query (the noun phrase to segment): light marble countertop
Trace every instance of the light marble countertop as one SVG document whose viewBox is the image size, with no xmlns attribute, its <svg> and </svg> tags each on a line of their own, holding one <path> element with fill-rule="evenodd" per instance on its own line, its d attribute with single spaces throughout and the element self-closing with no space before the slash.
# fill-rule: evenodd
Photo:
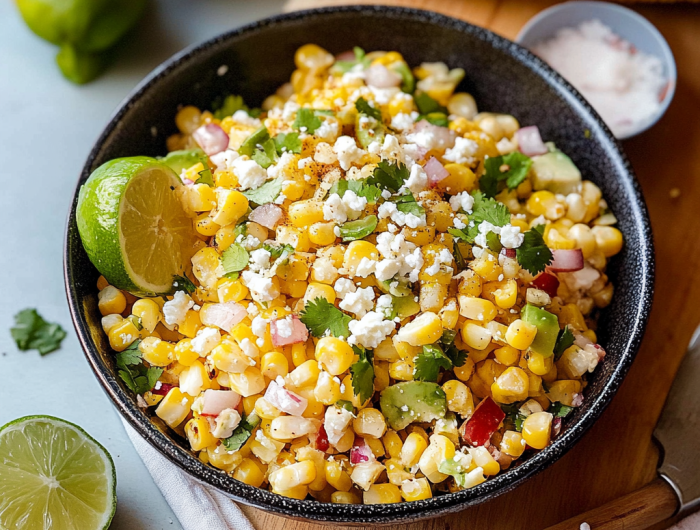
<svg viewBox="0 0 700 530">
<path fill-rule="evenodd" d="M 111 530 L 182 530 L 127 438 L 117 414 L 84 359 L 70 320 L 62 277 L 63 232 L 72 193 L 84 160 L 115 107 L 148 72 L 180 49 L 256 19 L 281 12 L 284 0 L 156 0 L 122 51 L 115 65 L 100 79 L 81 88 L 64 80 L 54 62 L 56 48 L 33 35 L 22 21 L 12 1 L 0 2 L 0 152 L 2 156 L 0 203 L 1 248 L 0 253 L 4 297 L 0 310 L 0 426 L 23 415 L 52 414 L 80 425 L 108 449 L 116 464 L 119 502 Z M 42 358 L 37 352 L 20 352 L 9 335 L 14 313 L 33 306 L 48 320 L 58 322 L 69 332 L 61 349 Z"/>
</svg>

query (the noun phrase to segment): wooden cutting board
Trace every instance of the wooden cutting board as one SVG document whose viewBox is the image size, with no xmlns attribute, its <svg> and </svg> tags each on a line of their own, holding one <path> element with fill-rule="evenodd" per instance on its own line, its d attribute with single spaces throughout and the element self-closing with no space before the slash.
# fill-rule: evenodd
<svg viewBox="0 0 700 530">
<path fill-rule="evenodd" d="M 700 61 L 700 6 L 696 4 L 636 4 L 631 6 L 656 25 L 668 41 L 675 55 L 679 74 L 675 98 L 663 119 L 653 128 L 623 145 L 637 173 L 649 207 L 655 238 L 657 257 L 656 297 L 643 345 L 624 383 L 608 409 L 584 438 L 561 460 L 517 489 L 494 500 L 455 515 L 396 527 L 408 530 L 468 529 L 479 530 L 539 530 L 635 490 L 654 478 L 659 454 L 651 435 L 676 371 L 695 327 L 700 323 Z M 383 0 L 384 4 L 403 5 L 438 11 L 483 26 L 512 39 L 531 16 L 557 2 L 550 0 Z M 322 526 L 289 520 L 252 508 L 242 507 L 258 530 L 322 530 Z M 351 3 L 337 0 L 290 0 L 288 10 Z M 680 189 L 680 196 L 674 198 L 671 189 Z M 663 524 L 653 529 L 660 530 L 671 525 Z"/>
</svg>

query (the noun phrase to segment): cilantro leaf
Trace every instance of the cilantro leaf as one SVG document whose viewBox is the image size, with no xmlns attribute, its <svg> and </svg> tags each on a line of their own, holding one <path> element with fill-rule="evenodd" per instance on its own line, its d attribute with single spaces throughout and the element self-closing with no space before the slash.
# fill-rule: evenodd
<svg viewBox="0 0 700 530">
<path fill-rule="evenodd" d="M 241 421 L 230 437 L 222 440 L 222 445 L 224 445 L 228 451 L 238 451 L 247 441 L 250 437 L 253 431 L 260 423 L 260 419 L 254 412 L 249 415 L 242 418 Z"/>
<path fill-rule="evenodd" d="M 369 215 L 369 216 L 353 221 L 347 222 L 339 227 L 340 235 L 343 239 L 343 242 L 353 241 L 366 237 L 372 233 L 377 226 L 378 220 L 375 215 Z"/>
<path fill-rule="evenodd" d="M 294 247 L 288 244 L 280 245 L 276 245 L 265 242 L 263 245 L 263 249 L 268 251 L 271 255 L 272 259 L 276 260 L 285 255 L 289 255 L 295 251 Z"/>
<path fill-rule="evenodd" d="M 355 396 L 359 396 L 361 403 L 364 403 L 374 395 L 374 377 L 373 358 L 372 351 L 353 346 L 353 349 L 359 357 L 358 361 L 352 364 L 351 368 L 353 392 Z"/>
<path fill-rule="evenodd" d="M 519 264 L 533 275 L 536 275 L 543 271 L 553 258 L 553 254 L 544 241 L 543 235 L 544 231 L 544 225 L 538 225 L 524 233 L 524 237 L 522 245 L 516 249 L 516 257 Z"/>
<path fill-rule="evenodd" d="M 11 336 L 15 341 L 19 349 L 23 351 L 35 349 L 43 356 L 56 350 L 60 347 L 62 340 L 66 337 L 66 333 L 58 323 L 49 323 L 42 318 L 35 309 L 24 309 L 14 316 L 15 322 L 15 326 L 10 329 Z"/>
<path fill-rule="evenodd" d="M 568 326 L 566 326 L 559 331 L 555 345 L 554 350 L 555 360 L 559 360 L 565 350 L 572 346 L 574 343 L 575 338 Z"/>
<path fill-rule="evenodd" d="M 453 367 L 459 367 L 463 366 L 466 361 L 468 354 L 468 352 L 464 350 L 460 350 L 453 344 L 448 345 L 450 346 L 445 347 L 445 355 L 449 358 L 451 362 Z"/>
<path fill-rule="evenodd" d="M 213 177 L 206 157 L 202 157 L 200 160 L 204 167 L 204 169 L 198 172 L 199 178 L 196 179 L 195 184 L 205 184 L 213 188 L 214 184 Z"/>
<path fill-rule="evenodd" d="M 376 186 L 369 184 L 363 180 L 350 180 L 340 179 L 333 184 L 328 193 L 330 195 L 334 193 L 338 194 L 342 198 L 347 190 L 352 191 L 359 197 L 366 197 L 368 204 L 375 204 L 381 195 L 381 190 Z"/>
<path fill-rule="evenodd" d="M 185 276 L 174 276 L 172 285 L 173 287 L 173 292 L 178 291 L 183 291 L 188 294 L 192 294 L 196 289 L 195 285 Z"/>
<path fill-rule="evenodd" d="M 389 198 L 392 202 L 396 203 L 397 209 L 399 211 L 406 214 L 412 214 L 418 217 L 425 215 L 425 210 L 416 200 L 412 192 L 407 190 L 401 195 Z"/>
<path fill-rule="evenodd" d="M 390 163 L 382 159 L 374 170 L 373 175 L 366 180 L 368 184 L 376 186 L 380 189 L 384 190 L 388 190 L 395 193 L 402 187 L 404 183 L 409 177 L 409 171 L 407 167 L 400 163 Z"/>
<path fill-rule="evenodd" d="M 486 235 L 486 241 L 488 248 L 492 251 L 497 254 L 501 252 L 502 246 L 498 234 L 490 231 Z"/>
<path fill-rule="evenodd" d="M 139 365 L 142 361 L 142 356 L 139 348 L 140 340 L 136 340 L 124 350 L 115 356 L 115 361 L 117 366 L 124 369 L 129 366 Z"/>
<path fill-rule="evenodd" d="M 353 48 L 353 50 L 355 56 L 354 60 L 340 60 L 335 62 L 331 69 L 331 73 L 336 74 L 342 74 L 350 71 L 360 64 L 363 70 L 369 67 L 371 63 L 371 61 L 366 55 L 363 49 L 357 46 Z"/>
<path fill-rule="evenodd" d="M 417 380 L 433 382 L 437 382 L 441 367 L 446 370 L 452 368 L 452 362 L 438 346 L 430 345 L 423 345 L 423 352 L 414 359 L 415 366 L 414 371 L 414 376 Z"/>
<path fill-rule="evenodd" d="M 525 420 L 526 416 L 520 413 L 521 402 L 518 402 L 510 404 L 504 404 L 500 405 L 501 408 L 506 415 L 505 422 L 513 424 L 515 430 L 521 433 L 522 429 L 522 424 Z"/>
<path fill-rule="evenodd" d="M 238 243 L 232 243 L 222 254 L 220 260 L 225 273 L 227 274 L 242 271 L 247 266 L 249 259 L 249 255 L 246 249 Z"/>
<path fill-rule="evenodd" d="M 335 404 L 336 407 L 345 409 L 346 410 L 350 412 L 353 412 L 354 408 L 351 401 L 343 400 L 338 400 Z"/>
<path fill-rule="evenodd" d="M 270 139 L 269 130 L 263 125 L 246 138 L 238 149 L 239 155 L 246 155 L 252 158 L 256 150 Z"/>
<path fill-rule="evenodd" d="M 525 180 L 532 164 L 531 158 L 517 151 L 502 156 L 490 157 L 484 162 L 485 173 L 480 179 L 480 188 L 487 196 L 491 197 L 495 196 L 498 192 L 499 183 L 504 180 L 508 189 L 514 189 Z"/>
<path fill-rule="evenodd" d="M 400 87 L 403 92 L 411 94 L 415 91 L 415 85 L 416 87 L 415 79 L 408 65 L 404 62 L 396 62 L 390 67 L 394 72 L 401 76 L 402 82 Z"/>
<path fill-rule="evenodd" d="M 285 152 L 297 153 L 297 154 L 301 153 L 302 143 L 298 133 L 293 132 L 291 133 L 281 133 L 274 137 L 274 143 L 278 154 L 281 155 Z"/>
<path fill-rule="evenodd" d="M 142 355 L 139 349 L 140 339 L 132 343 L 129 347 L 115 356 L 115 360 L 118 370 L 118 374 L 132 392 L 138 394 L 142 394 L 152 389 L 164 371 L 163 368 L 155 367 L 146 367 L 143 363 Z"/>
<path fill-rule="evenodd" d="M 377 108 L 373 107 L 362 97 L 361 97 L 356 100 L 355 105 L 357 112 L 363 114 L 367 116 L 375 119 L 381 122 L 382 119 L 381 110 Z"/>
<path fill-rule="evenodd" d="M 313 109 L 305 108 L 300 108 L 297 112 L 295 120 L 292 126 L 295 129 L 310 134 L 312 134 L 323 124 L 316 114 Z"/>
<path fill-rule="evenodd" d="M 446 347 L 452 345 L 457 335 L 457 330 L 445 329 L 439 341 L 442 346 Z"/>
<path fill-rule="evenodd" d="M 442 113 L 446 115 L 448 114 L 447 108 L 441 105 L 434 99 L 425 92 L 420 91 L 415 94 L 414 99 L 416 105 L 421 115 L 427 115 L 433 113 Z"/>
<path fill-rule="evenodd" d="M 495 226 L 504 226 L 510 222 L 510 211 L 505 205 L 492 198 L 485 197 L 481 192 L 476 191 L 471 194 L 474 198 L 474 204 L 472 208 L 472 213 L 469 217 L 470 221 L 474 221 L 475 225 L 477 225 L 484 221 L 488 221 Z"/>
<path fill-rule="evenodd" d="M 314 337 L 323 337 L 328 330 L 333 336 L 347 338 L 350 334 L 348 325 L 352 318 L 321 297 L 318 297 L 307 303 L 300 315 L 300 319 L 305 325 Z"/>
<path fill-rule="evenodd" d="M 548 411 L 555 417 L 564 418 L 568 416 L 574 409 L 574 407 L 564 405 L 559 402 L 554 402 L 550 407 Z"/>
<path fill-rule="evenodd" d="M 270 138 L 260 145 L 261 148 L 255 150 L 251 158 L 262 167 L 266 169 L 278 160 L 277 149 L 274 140 Z"/>
<path fill-rule="evenodd" d="M 242 194 L 248 198 L 250 202 L 259 205 L 270 203 L 275 201 L 279 195 L 281 191 L 284 179 L 284 177 L 280 177 L 266 182 L 258 188 L 242 191 Z"/>
</svg>

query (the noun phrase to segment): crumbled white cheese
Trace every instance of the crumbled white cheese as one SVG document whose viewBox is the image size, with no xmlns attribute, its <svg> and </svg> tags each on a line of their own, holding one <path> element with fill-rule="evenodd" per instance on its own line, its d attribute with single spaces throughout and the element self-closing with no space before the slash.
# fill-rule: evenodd
<svg viewBox="0 0 700 530">
<path fill-rule="evenodd" d="M 359 345 L 368 348 L 375 348 L 388 336 L 394 331 L 396 324 L 392 321 L 388 320 L 384 320 L 384 315 L 378 312 L 370 311 L 359 320 L 352 320 L 349 324 L 349 328 L 351 335 L 348 339 L 348 344 Z"/>
<path fill-rule="evenodd" d="M 425 190 L 428 185 L 428 178 L 422 166 L 418 164 L 413 164 L 411 167 L 409 176 L 404 185 L 406 187 L 415 195 Z"/>
<path fill-rule="evenodd" d="M 475 141 L 467 138 L 457 137 L 455 140 L 455 144 L 452 148 L 448 148 L 443 156 L 444 159 L 459 164 L 471 164 L 474 160 L 474 156 L 478 153 L 479 146 Z"/>
<path fill-rule="evenodd" d="M 346 278 L 339 278 L 334 285 L 334 289 L 338 297 L 342 299 L 349 293 L 356 291 L 356 287 L 354 283 L 350 280 Z"/>
<path fill-rule="evenodd" d="M 240 347 L 243 352 L 247 356 L 251 358 L 255 358 L 259 357 L 259 349 L 250 339 L 246 337 L 240 343 Z"/>
<path fill-rule="evenodd" d="M 413 127 L 415 120 L 419 115 L 418 112 L 414 111 L 409 114 L 407 113 L 399 113 L 392 118 L 391 127 L 398 131 L 405 131 Z"/>
<path fill-rule="evenodd" d="M 182 291 L 176 291 L 172 300 L 167 302 L 163 305 L 163 312 L 165 323 L 171 326 L 181 324 L 185 318 L 188 310 L 194 306 L 194 302 L 186 292 Z"/>
<path fill-rule="evenodd" d="M 298 169 L 303 169 L 308 165 L 313 162 L 313 158 L 311 157 L 307 157 L 299 160 L 297 165 Z"/>
<path fill-rule="evenodd" d="M 329 443 L 333 445 L 337 444 L 340 440 L 353 419 L 353 414 L 343 407 L 329 406 L 326 410 L 324 418 L 324 426 Z"/>
<path fill-rule="evenodd" d="M 509 224 L 501 228 L 500 238 L 502 245 L 506 248 L 512 249 L 517 248 L 521 246 L 524 240 L 524 234 L 520 233 L 520 227 Z"/>
<path fill-rule="evenodd" d="M 343 196 L 342 200 L 346 210 L 346 214 L 349 219 L 356 219 L 362 214 L 367 204 L 367 199 L 364 197 L 359 197 L 353 190 L 346 190 Z"/>
<path fill-rule="evenodd" d="M 267 278 L 257 273 L 250 271 L 243 271 L 242 275 L 241 275 L 243 282 L 250 291 L 254 299 L 259 302 L 268 302 L 273 300 L 278 297 L 280 293 L 278 288 L 276 287 L 271 278 Z"/>
<path fill-rule="evenodd" d="M 253 334 L 260 338 L 264 338 L 267 330 L 268 320 L 260 316 L 257 316 L 252 319 L 251 328 Z"/>
<path fill-rule="evenodd" d="M 268 176 L 267 171 L 254 161 L 245 156 L 241 156 L 232 161 L 231 167 L 238 179 L 240 189 L 244 190 L 257 188 L 264 184 Z"/>
<path fill-rule="evenodd" d="M 218 345 L 221 340 L 221 336 L 218 329 L 210 327 L 204 327 L 198 331 L 195 337 L 191 339 L 191 348 L 202 357 L 206 356 L 212 349 Z"/>
<path fill-rule="evenodd" d="M 339 305 L 340 308 L 355 314 L 357 317 L 362 318 L 367 312 L 373 308 L 374 304 L 374 291 L 372 287 L 367 287 L 358 289 L 354 292 L 348 292 Z"/>
<path fill-rule="evenodd" d="M 241 420 L 240 414 L 234 409 L 228 408 L 220 412 L 215 421 L 216 426 L 212 433 L 215 438 L 228 438 L 232 436 L 233 432 L 239 424 Z"/>
<path fill-rule="evenodd" d="M 261 248 L 250 252 L 248 265 L 252 271 L 259 272 L 270 268 L 270 263 L 271 253 L 265 249 Z"/>
<path fill-rule="evenodd" d="M 325 142 L 321 142 L 317 144 L 314 153 L 314 160 L 319 163 L 326 164 L 333 164 L 338 161 L 338 159 L 331 145 Z"/>
<path fill-rule="evenodd" d="M 284 319 L 280 319 L 276 320 L 275 324 L 277 335 L 283 338 L 287 338 L 292 336 L 294 325 L 291 314 Z"/>
<path fill-rule="evenodd" d="M 292 121 L 296 113 L 300 109 L 300 105 L 293 101 L 287 101 L 284 106 L 282 112 L 282 119 L 286 121 Z"/>
<path fill-rule="evenodd" d="M 360 262 L 357 266 L 355 272 L 355 276 L 365 278 L 374 273 L 375 271 L 377 262 L 366 257 L 363 257 Z"/>
<path fill-rule="evenodd" d="M 331 221 L 341 224 L 346 222 L 348 218 L 346 205 L 337 193 L 333 193 L 328 198 L 323 205 L 324 220 Z"/>
<path fill-rule="evenodd" d="M 474 203 L 474 199 L 468 192 L 464 191 L 451 197 L 449 201 L 452 210 L 456 212 L 461 209 L 467 214 L 471 213 Z"/>
<path fill-rule="evenodd" d="M 389 103 L 394 97 L 401 93 L 400 87 L 394 87 L 380 88 L 372 86 L 369 86 L 370 91 L 374 96 L 376 102 L 381 105 L 385 105 Z"/>
<path fill-rule="evenodd" d="M 387 294 L 383 294 L 378 298 L 376 302 L 376 306 L 375 310 L 379 313 L 382 313 L 387 319 L 390 314 L 393 308 L 393 299 L 391 295 Z"/>
<path fill-rule="evenodd" d="M 259 119 L 251 117 L 245 110 L 237 110 L 232 116 L 233 121 L 248 126 L 258 128 L 261 126 L 261 122 Z"/>
<path fill-rule="evenodd" d="M 330 283 L 338 277 L 338 270 L 334 265 L 331 259 L 327 257 L 321 257 L 316 259 L 312 267 L 314 272 L 314 276 L 315 280 L 324 283 Z"/>
<path fill-rule="evenodd" d="M 401 261 L 396 259 L 385 259 L 377 263 L 375 273 L 377 280 L 382 281 L 388 280 L 394 277 L 401 269 Z"/>
<path fill-rule="evenodd" d="M 338 136 L 339 132 L 339 123 L 337 119 L 333 117 L 327 117 L 322 123 L 320 127 L 318 127 L 314 133 L 315 136 L 329 142 L 334 142 Z"/>
<path fill-rule="evenodd" d="M 466 228 L 467 225 L 463 222 L 463 220 L 458 217 L 455 216 L 453 220 L 453 226 L 458 229 L 462 229 Z"/>
<path fill-rule="evenodd" d="M 227 149 L 221 152 L 210 156 L 210 160 L 216 165 L 218 170 L 228 170 L 232 169 L 232 162 L 240 156 L 235 150 Z"/>
<path fill-rule="evenodd" d="M 336 154 L 339 162 L 342 169 L 346 171 L 355 163 L 359 162 L 365 154 L 365 151 L 356 146 L 355 139 L 349 136 L 340 136 L 336 141 L 333 147 L 333 150 Z"/>
<path fill-rule="evenodd" d="M 283 174 L 284 170 L 289 168 L 293 163 L 296 159 L 294 153 L 290 152 L 283 152 L 276 164 L 272 164 L 267 168 L 267 172 L 268 178 L 273 179 L 277 178 Z"/>
</svg>

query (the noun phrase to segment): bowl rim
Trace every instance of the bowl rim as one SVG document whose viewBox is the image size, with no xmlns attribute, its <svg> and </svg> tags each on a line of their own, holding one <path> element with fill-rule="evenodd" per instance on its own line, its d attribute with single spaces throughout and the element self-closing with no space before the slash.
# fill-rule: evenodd
<svg viewBox="0 0 700 530">
<path fill-rule="evenodd" d="M 641 14 L 626 6 L 603 1 L 583 0 L 570 0 L 565 2 L 551 6 L 539 12 L 529 19 L 516 36 L 515 42 L 529 50 L 524 42 L 527 38 L 529 33 L 537 26 L 555 14 L 579 6 L 589 7 L 597 12 L 591 14 L 591 18 L 600 18 L 604 24 L 610 23 L 596 14 L 603 12 L 616 12 L 622 14 L 635 22 L 660 44 L 664 56 L 660 58 L 668 71 L 667 75 L 668 79 L 663 100 L 656 114 L 645 121 L 636 129 L 616 139 L 621 140 L 628 139 L 638 135 L 652 127 L 664 116 L 674 97 L 677 83 L 677 68 L 674 55 L 667 41 L 657 27 Z"/>
<path fill-rule="evenodd" d="M 527 49 L 486 29 L 439 13 L 411 8 L 376 5 L 352 5 L 304 10 L 272 16 L 229 31 L 184 49 L 157 67 L 128 95 L 114 112 L 91 150 L 83 167 L 73 195 L 64 236 L 64 281 L 71 317 L 83 351 L 100 384 L 120 413 L 139 434 L 167 459 L 201 483 L 214 488 L 239 502 L 282 516 L 319 522 L 354 524 L 386 524 L 413 521 L 453 513 L 481 503 L 515 488 L 559 459 L 584 435 L 608 405 L 621 384 L 637 353 L 650 312 L 654 281 L 654 256 L 652 235 L 646 205 L 634 173 L 619 143 L 589 104 L 568 82 Z M 633 230 L 640 234 L 642 265 L 639 303 L 634 307 L 632 329 L 618 363 L 610 374 L 607 381 L 582 416 L 548 447 L 526 460 L 520 465 L 473 488 L 420 501 L 380 505 L 339 505 L 287 498 L 237 481 L 219 470 L 206 466 L 188 451 L 166 437 L 137 406 L 108 370 L 104 370 L 87 322 L 82 315 L 76 287 L 72 280 L 71 267 L 72 250 L 81 243 L 74 230 L 76 205 L 81 182 L 90 175 L 93 163 L 100 154 L 104 143 L 119 125 L 121 119 L 135 101 L 172 70 L 213 46 L 272 25 L 298 22 L 310 17 L 331 17 L 340 13 L 385 16 L 435 24 L 442 27 L 457 29 L 491 45 L 502 53 L 508 55 L 539 76 L 563 99 L 590 123 L 591 132 L 601 135 L 602 145 L 607 155 L 617 166 L 621 175 L 620 184 L 629 200 L 633 221 Z"/>
</svg>

